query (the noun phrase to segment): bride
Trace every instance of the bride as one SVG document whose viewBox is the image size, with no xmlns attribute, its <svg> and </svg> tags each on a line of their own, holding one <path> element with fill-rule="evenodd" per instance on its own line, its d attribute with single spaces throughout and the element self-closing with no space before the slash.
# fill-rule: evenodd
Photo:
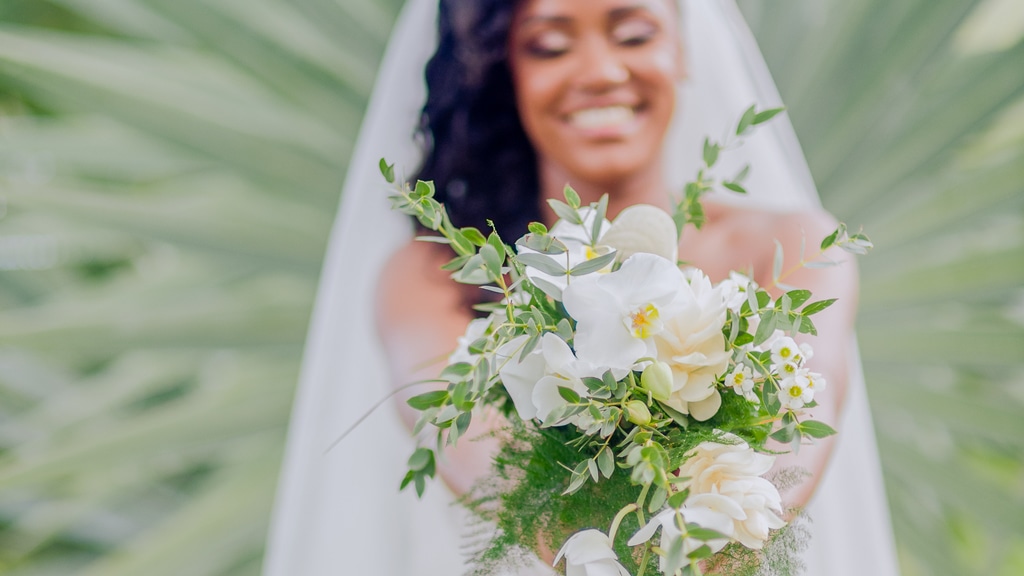
<svg viewBox="0 0 1024 576">
<path fill-rule="evenodd" d="M 404 167 L 422 166 L 416 177 L 434 180 L 457 225 L 481 226 L 491 217 L 507 240 L 520 236 L 529 220 L 553 221 L 544 199 L 558 197 L 568 181 L 588 203 L 608 192 L 610 217 L 635 202 L 669 206 L 669 192 L 694 173 L 704 135 L 721 136 L 751 102 L 762 108 L 777 104 L 778 97 L 760 55 L 731 0 L 557 0 L 441 0 L 410 0 L 396 27 L 350 169 L 313 320 L 265 562 L 266 575 L 397 574 L 453 575 L 463 572 L 465 518 L 450 501 L 486 471 L 492 447 L 486 441 L 462 442 L 440 469 L 445 482 L 429 487 L 423 502 L 396 489 L 413 442 L 395 410 L 385 405 L 331 451 L 324 451 L 338 435 L 397 384 L 433 376 L 466 327 L 479 294 L 454 284 L 438 267 L 449 257 L 438 245 L 410 242 L 410 224 L 389 211 L 375 162 L 382 156 Z M 841 298 L 817 323 L 826 337 L 814 342 L 816 371 L 824 372 L 831 386 L 814 417 L 834 423 L 840 438 L 779 460 L 781 466 L 801 465 L 813 476 L 786 495 L 791 506 L 810 507 L 812 542 L 805 558 L 809 575 L 897 574 L 888 518 L 851 326 L 856 300 L 854 267 L 850 264 L 825 270 L 803 270 L 790 281 L 823 297 Z M 763 285 L 778 238 L 790 259 L 798 256 L 804 235 L 811 244 L 830 232 L 835 223 L 821 208 L 788 120 L 776 119 L 723 160 L 722 173 L 731 175 L 747 162 L 753 165 L 746 198 L 717 197 L 707 203 L 707 225 L 683 234 L 679 256 L 719 281 L 731 270 L 752 270 Z M 423 153 L 410 137 L 418 124 L 424 136 Z M 426 106 L 420 81 L 426 69 Z"/>
</svg>

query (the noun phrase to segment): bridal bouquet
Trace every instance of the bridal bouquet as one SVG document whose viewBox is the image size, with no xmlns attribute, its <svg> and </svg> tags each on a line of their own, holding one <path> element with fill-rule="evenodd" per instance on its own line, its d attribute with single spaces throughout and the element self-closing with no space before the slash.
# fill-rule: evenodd
<svg viewBox="0 0 1024 576">
<path fill-rule="evenodd" d="M 814 351 L 792 339 L 798 333 L 817 334 L 812 318 L 834 300 L 813 300 L 810 291 L 786 286 L 781 249 L 776 254 L 773 287 L 785 291 L 777 298 L 739 272 L 714 285 L 700 269 L 679 267 L 676 251 L 682 226 L 702 224 L 699 196 L 718 184 L 708 176 L 722 147 L 707 141 L 704 169 L 679 200 L 674 215 L 643 204 L 627 208 L 611 222 L 606 219 L 607 197 L 587 207 L 568 186 L 564 201 L 550 202 L 559 219 L 550 229 L 537 222 L 511 247 L 495 233 L 453 226 L 429 182 L 397 186 L 392 206 L 439 234 L 422 239 L 450 245 L 456 256 L 445 266 L 455 280 L 495 293 L 493 301 L 477 306 L 484 316 L 472 322 L 438 379 L 446 386 L 411 398 L 408 403 L 421 413 L 415 433 L 432 425 L 436 441 L 413 452 L 402 488 L 411 485 L 421 494 L 436 470 L 437 452 L 464 439 L 472 420 L 488 408 L 503 414 L 509 425 L 498 433 L 503 445 L 490 480 L 464 502 L 492 526 L 475 558 L 478 573 L 488 573 L 505 561 L 526 557 L 526 550 L 555 550 L 568 575 L 699 575 L 703 573 L 753 574 L 768 565 L 781 570 L 794 563 L 802 537 L 786 524 L 779 491 L 797 480 L 785 473 L 766 478 L 777 454 L 765 446 L 769 438 L 798 450 L 801 443 L 836 433 L 830 426 L 805 417 L 828 384 L 805 364 Z M 841 227 L 820 243 L 820 252 L 797 265 L 820 265 L 823 253 L 833 245 L 860 254 L 871 245 L 865 237 Z M 755 112 L 750 109 L 735 132 L 740 136 L 778 111 Z M 720 185 L 742 192 L 742 175 Z M 381 161 L 383 175 L 394 184 L 394 168 Z"/>
</svg>

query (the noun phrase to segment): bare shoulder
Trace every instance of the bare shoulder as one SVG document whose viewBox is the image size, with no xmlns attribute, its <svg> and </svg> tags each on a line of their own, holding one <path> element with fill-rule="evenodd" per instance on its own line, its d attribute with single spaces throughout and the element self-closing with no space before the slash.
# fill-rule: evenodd
<svg viewBox="0 0 1024 576">
<path fill-rule="evenodd" d="M 464 288 L 450 279 L 449 274 L 440 269 L 452 256 L 445 246 L 413 241 L 400 248 L 387 261 L 377 282 L 375 313 L 378 333 L 393 363 L 398 362 L 399 373 L 413 371 L 413 366 L 451 351 L 470 318 Z"/>
<path fill-rule="evenodd" d="M 841 264 L 835 267 L 807 269 L 798 266 L 802 259 L 813 260 L 818 253 L 821 241 L 836 229 L 837 221 L 831 214 L 822 209 L 782 213 L 719 204 L 707 203 L 708 222 L 700 232 L 691 236 L 691 258 L 698 266 L 712 270 L 708 275 L 723 277 L 731 270 L 752 270 L 757 281 L 764 286 L 771 283 L 777 241 L 783 247 L 785 279 L 783 283 L 810 289 L 818 296 L 845 299 L 848 305 L 856 303 L 857 275 L 856 264 L 851 256 L 836 249 L 829 250 L 823 257 Z M 684 237 L 683 249 L 687 248 Z"/>
</svg>

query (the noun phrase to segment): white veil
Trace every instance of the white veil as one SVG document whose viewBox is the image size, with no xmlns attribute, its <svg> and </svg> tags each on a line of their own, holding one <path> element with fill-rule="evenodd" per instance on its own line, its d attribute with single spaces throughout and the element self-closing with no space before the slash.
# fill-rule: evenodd
<svg viewBox="0 0 1024 576">
<path fill-rule="evenodd" d="M 330 241 L 308 339 L 264 565 L 266 576 L 397 575 L 453 576 L 462 572 L 460 510 L 450 505 L 451 497 L 440 480 L 429 486 L 423 502 L 397 488 L 413 444 L 392 406 L 385 405 L 328 454 L 324 450 L 350 425 L 390 391 L 389 377 L 374 327 L 372 312 L 376 279 L 388 255 L 410 238 L 411 228 L 406 218 L 389 210 L 376 162 L 383 156 L 408 174 L 417 168 L 420 158 L 412 137 L 425 96 L 423 70 L 435 44 L 437 0 L 408 0 L 392 34 L 348 172 L 339 213 Z M 722 136 L 752 102 L 765 109 L 781 102 L 757 46 L 732 0 L 684 0 L 684 26 L 690 76 L 680 94 L 681 102 L 666 147 L 670 181 L 678 184 L 695 173 L 704 135 Z M 818 515 L 808 574 L 846 574 L 836 566 L 849 566 L 850 574 L 896 574 L 887 513 L 861 379 L 851 377 L 844 427 L 831 467 L 815 500 L 830 507 Z M 754 166 L 746 184 L 751 194 L 737 201 L 769 210 L 792 211 L 818 206 L 818 197 L 789 120 L 781 117 L 764 126 L 741 148 L 723 157 L 722 175 L 730 175 L 746 162 Z M 875 557 L 877 564 L 863 564 L 864 557 Z"/>
</svg>

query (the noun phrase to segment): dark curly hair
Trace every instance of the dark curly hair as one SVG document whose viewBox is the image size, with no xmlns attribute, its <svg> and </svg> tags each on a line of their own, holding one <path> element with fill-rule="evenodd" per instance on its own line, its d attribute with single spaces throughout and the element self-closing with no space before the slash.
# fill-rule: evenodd
<svg viewBox="0 0 1024 576">
<path fill-rule="evenodd" d="M 535 151 L 523 129 L 517 109 L 507 54 L 508 35 L 518 0 L 440 0 L 438 24 L 438 47 L 426 67 L 427 100 L 422 112 L 418 131 L 424 150 L 424 162 L 415 178 L 435 181 L 437 199 L 445 204 L 456 226 L 475 226 L 487 233 L 486 219 L 490 219 L 507 242 L 525 233 L 528 222 L 539 219 L 537 159 Z"/>
</svg>

